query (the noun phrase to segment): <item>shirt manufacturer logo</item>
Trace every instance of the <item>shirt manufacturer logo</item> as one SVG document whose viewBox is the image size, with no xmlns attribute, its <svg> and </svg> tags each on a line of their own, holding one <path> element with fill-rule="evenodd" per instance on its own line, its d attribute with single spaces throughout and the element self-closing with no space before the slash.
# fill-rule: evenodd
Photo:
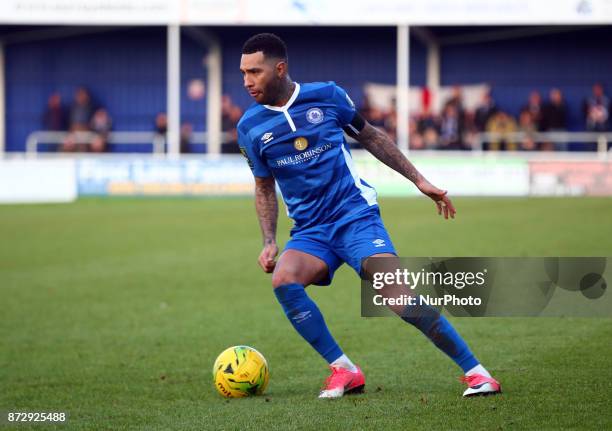
<svg viewBox="0 0 612 431">
<path fill-rule="evenodd" d="M 262 136 L 261 141 L 263 141 L 264 144 L 266 144 L 275 138 L 273 138 L 273 133 L 271 132 L 267 132 Z"/>
</svg>

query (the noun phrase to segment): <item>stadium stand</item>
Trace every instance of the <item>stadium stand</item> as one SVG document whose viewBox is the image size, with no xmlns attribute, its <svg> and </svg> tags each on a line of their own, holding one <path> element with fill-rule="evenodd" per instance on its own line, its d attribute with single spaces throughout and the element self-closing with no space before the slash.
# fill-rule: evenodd
<svg viewBox="0 0 612 431">
<path fill-rule="evenodd" d="M 27 138 L 33 131 L 46 129 L 43 119 L 50 94 L 58 94 L 66 103 L 79 85 L 89 89 L 95 105 L 105 107 L 113 122 L 113 131 L 153 132 L 156 115 L 165 109 L 166 90 L 165 47 L 165 28 L 158 27 L 86 29 L 82 34 L 73 29 L 66 36 L 32 40 L 15 36 L 35 28 L 10 26 L 2 31 L 10 36 L 6 41 L 7 133 L 6 151 L 25 151 Z M 583 104 L 595 82 L 606 84 L 612 64 L 609 42 L 612 32 L 610 27 L 554 27 L 549 31 L 539 32 L 518 27 L 434 27 L 427 29 L 440 40 L 441 52 L 440 84 L 444 86 L 489 83 L 498 108 L 519 120 L 521 109 L 530 93 L 537 90 L 545 100 L 553 87 L 562 91 L 567 107 L 567 126 L 570 131 L 585 131 Z M 338 84 L 346 89 L 358 105 L 364 104 L 363 87 L 368 82 L 394 84 L 396 76 L 395 28 L 388 27 L 320 27 L 314 28 L 278 27 L 273 30 L 285 38 L 292 49 L 291 74 L 299 81 L 316 81 L 343 78 Z M 190 83 L 195 79 L 204 79 L 206 71 L 202 64 L 207 49 L 184 33 L 181 42 L 182 57 L 181 64 L 181 122 L 192 125 L 194 133 L 205 132 L 206 106 L 200 99 L 187 97 Z M 209 29 L 222 41 L 223 91 L 243 110 L 250 104 L 249 96 L 243 91 L 237 64 L 242 40 L 258 29 L 249 27 L 214 27 Z M 410 43 L 410 86 L 424 86 L 426 81 L 426 46 L 413 34 Z M 117 145 L 110 141 L 108 150 L 114 152 L 151 152 L 151 144 L 145 142 L 128 146 Z M 206 144 L 197 139 L 186 148 L 190 152 L 206 152 Z M 595 145 L 571 144 L 568 150 L 593 149 Z M 54 151 L 58 146 L 41 144 L 39 151 Z M 347 50 L 346 45 L 360 48 Z"/>
</svg>

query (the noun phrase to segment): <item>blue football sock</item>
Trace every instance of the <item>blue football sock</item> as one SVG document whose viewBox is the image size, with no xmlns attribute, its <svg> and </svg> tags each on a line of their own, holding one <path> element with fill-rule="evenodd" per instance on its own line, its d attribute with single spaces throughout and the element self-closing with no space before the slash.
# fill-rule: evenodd
<svg viewBox="0 0 612 431">
<path fill-rule="evenodd" d="M 403 320 L 413 325 L 417 328 L 425 335 L 441 350 L 445 353 L 459 366 L 466 372 L 480 363 L 474 356 L 465 342 L 456 331 L 447 319 L 438 312 L 435 308 L 427 306 L 412 306 L 408 305 L 401 316 Z"/>
<path fill-rule="evenodd" d="M 330 364 L 344 354 L 331 335 L 327 327 L 323 317 L 318 307 L 308 296 L 303 285 L 297 284 L 287 284 L 274 289 L 277 298 L 290 322 L 300 335 Z"/>
</svg>

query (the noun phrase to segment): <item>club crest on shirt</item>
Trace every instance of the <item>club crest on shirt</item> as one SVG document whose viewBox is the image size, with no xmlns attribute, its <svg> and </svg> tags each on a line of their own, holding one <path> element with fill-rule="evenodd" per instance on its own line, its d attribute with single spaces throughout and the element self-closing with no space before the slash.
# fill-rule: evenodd
<svg viewBox="0 0 612 431">
<path fill-rule="evenodd" d="M 312 108 L 307 111 L 306 115 L 307 121 L 313 124 L 317 124 L 323 121 L 324 117 L 324 115 L 322 110 L 318 108 Z"/>
<path fill-rule="evenodd" d="M 308 142 L 306 138 L 302 137 L 299 137 L 294 140 L 294 148 L 299 151 L 301 151 L 305 150 L 308 146 Z"/>
</svg>

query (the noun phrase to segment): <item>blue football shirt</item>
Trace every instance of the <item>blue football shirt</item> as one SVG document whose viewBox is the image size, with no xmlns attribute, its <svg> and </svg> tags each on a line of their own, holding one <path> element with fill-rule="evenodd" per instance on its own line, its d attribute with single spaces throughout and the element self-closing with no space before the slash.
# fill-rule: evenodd
<svg viewBox="0 0 612 431">
<path fill-rule="evenodd" d="M 295 221 L 294 232 L 316 225 L 331 223 L 346 217 L 353 217 L 377 204 L 375 190 L 358 176 L 342 128 L 351 122 L 356 112 L 355 106 L 344 90 L 333 82 L 295 84 L 295 90 L 286 105 L 282 107 L 254 104 L 245 112 L 237 126 L 239 146 L 255 177 L 274 177 L 277 183 L 286 206 L 288 216 Z"/>
</svg>

